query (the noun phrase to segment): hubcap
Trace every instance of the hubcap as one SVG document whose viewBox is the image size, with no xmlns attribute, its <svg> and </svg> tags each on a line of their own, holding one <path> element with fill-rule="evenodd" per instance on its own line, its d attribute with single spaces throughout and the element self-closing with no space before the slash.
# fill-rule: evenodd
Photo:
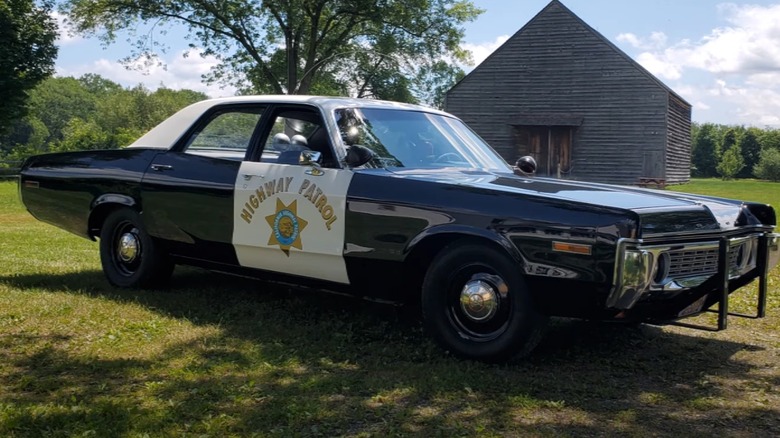
<svg viewBox="0 0 780 438">
<path fill-rule="evenodd" d="M 137 258 L 139 251 L 139 242 L 137 236 L 132 233 L 128 232 L 121 235 L 118 244 L 117 252 L 120 260 L 125 263 L 131 263 Z"/>
<path fill-rule="evenodd" d="M 499 302 L 498 295 L 495 289 L 488 283 L 484 281 L 472 279 L 465 284 L 460 295 L 460 306 L 465 316 L 474 321 L 480 322 L 488 320 L 494 316 L 498 310 Z"/>
</svg>

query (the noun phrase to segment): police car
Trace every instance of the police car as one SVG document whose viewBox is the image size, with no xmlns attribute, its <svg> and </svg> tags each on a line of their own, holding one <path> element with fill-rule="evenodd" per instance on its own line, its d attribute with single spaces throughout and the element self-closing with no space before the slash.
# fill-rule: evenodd
<svg viewBox="0 0 780 438">
<path fill-rule="evenodd" d="M 758 278 L 759 286 L 758 315 L 763 315 L 767 291 L 766 276 L 779 257 L 775 210 L 768 205 L 675 193 L 533 177 L 534 161 L 526 157 L 511 167 L 459 119 L 437 110 L 392 102 L 304 96 L 250 96 L 202 101 L 179 111 L 125 149 L 38 155 L 27 160 L 21 172 L 20 193 L 26 208 L 34 217 L 90 239 L 99 239 L 102 266 L 109 283 L 119 287 L 156 287 L 168 280 L 176 263 L 396 302 L 420 302 L 428 331 L 441 346 L 461 357 L 498 362 L 529 353 L 537 343 L 550 315 L 629 322 L 666 323 L 718 307 L 720 328 L 725 328 L 729 293 Z"/>
</svg>

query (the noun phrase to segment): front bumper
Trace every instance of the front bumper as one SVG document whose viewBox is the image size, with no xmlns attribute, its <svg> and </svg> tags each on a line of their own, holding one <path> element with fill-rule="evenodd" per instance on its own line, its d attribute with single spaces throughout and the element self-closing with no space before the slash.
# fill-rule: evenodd
<svg viewBox="0 0 780 438">
<path fill-rule="evenodd" d="M 678 244 L 647 244 L 640 240 L 620 239 L 617 247 L 613 286 L 607 300 L 607 307 L 620 310 L 631 310 L 638 302 L 652 295 L 674 295 L 701 288 L 701 301 L 705 303 L 707 294 L 718 292 L 727 298 L 731 284 L 741 285 L 744 279 L 759 277 L 765 294 L 767 273 L 780 262 L 780 233 L 754 233 L 749 235 L 701 242 Z"/>
</svg>

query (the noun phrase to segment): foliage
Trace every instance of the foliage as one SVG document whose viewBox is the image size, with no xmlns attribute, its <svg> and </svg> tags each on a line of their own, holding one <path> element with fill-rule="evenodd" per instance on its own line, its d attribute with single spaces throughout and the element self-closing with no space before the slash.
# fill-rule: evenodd
<svg viewBox="0 0 780 438">
<path fill-rule="evenodd" d="M 715 140 L 715 132 L 714 125 L 710 124 L 704 124 L 702 125 L 695 125 L 692 142 L 692 174 L 696 177 L 711 177 L 716 175 L 716 169 L 718 161 L 717 148 L 717 144 Z"/>
<path fill-rule="evenodd" d="M 50 16 L 52 4 L 49 0 L 38 2 L 34 0 L 3 0 L 0 4 L 0 54 L 0 133 L 4 132 L 12 122 L 24 116 L 28 91 L 53 73 L 57 49 L 55 42 L 57 35 L 56 21 Z"/>
<path fill-rule="evenodd" d="M 173 90 L 162 88 L 152 92 L 141 85 L 127 90 L 118 84 L 94 74 L 88 74 L 79 78 L 65 77 L 49 78 L 30 92 L 29 115 L 14 122 L 6 135 L 0 137 L 0 158 L 18 160 L 34 154 L 52 151 L 65 151 L 81 149 L 114 148 L 128 145 L 147 131 L 183 107 L 206 98 L 205 94 L 188 90 Z"/>
<path fill-rule="evenodd" d="M 115 138 L 101 128 L 94 120 L 86 121 L 79 118 L 72 118 L 63 130 L 63 138 L 54 144 L 51 150 L 57 152 L 63 152 L 83 150 L 106 149 L 112 149 L 118 147 L 116 143 Z"/>
<path fill-rule="evenodd" d="M 767 148 L 762 151 L 760 155 L 760 159 L 753 172 L 757 178 L 776 182 L 780 182 L 780 149 Z"/>
<path fill-rule="evenodd" d="M 345 0 L 65 0 L 64 9 L 79 32 L 98 35 L 107 43 L 112 43 L 120 32 L 136 30 L 140 24 L 151 27 L 136 40 L 136 50 L 126 60 L 156 62 L 155 52 L 165 39 L 157 37 L 156 30 L 175 24 L 187 26 L 193 47 L 199 46 L 203 56 L 217 56 L 221 63 L 208 75 L 208 80 L 234 84 L 244 91 L 266 93 L 308 94 L 314 91 L 324 94 L 349 94 L 431 103 L 440 98 L 415 95 L 409 79 L 417 76 L 416 72 L 427 69 L 445 75 L 440 79 L 453 84 L 460 72 L 451 61 L 467 62 L 469 55 L 460 46 L 464 31 L 461 25 L 474 19 L 482 12 L 467 0 L 414 0 L 392 1 Z M 444 61 L 452 68 L 442 69 L 435 66 Z"/>
<path fill-rule="evenodd" d="M 755 128 L 748 128 L 740 136 L 738 140 L 744 162 L 744 168 L 739 172 L 737 176 L 743 178 L 750 178 L 753 174 L 753 170 L 759 160 L 761 151 L 761 145 L 758 139 L 760 131 Z"/>
<path fill-rule="evenodd" d="M 718 164 L 717 169 L 718 174 L 724 179 L 732 179 L 744 168 L 745 164 L 739 144 L 735 143 L 722 154 L 720 163 Z"/>
</svg>

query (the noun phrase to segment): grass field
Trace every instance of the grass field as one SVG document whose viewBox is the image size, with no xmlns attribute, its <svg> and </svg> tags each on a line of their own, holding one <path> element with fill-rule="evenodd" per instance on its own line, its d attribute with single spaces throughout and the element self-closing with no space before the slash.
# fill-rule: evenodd
<svg viewBox="0 0 780 438">
<path fill-rule="evenodd" d="M 192 269 L 176 269 L 171 290 L 133 291 L 110 288 L 101 272 L 96 244 L 32 219 L 18 202 L 15 184 L 0 182 L 0 436 L 364 436 L 556 436 L 780 436 L 780 268 L 771 273 L 768 317 L 761 320 L 730 319 L 727 332 L 712 333 L 674 327 L 629 327 L 556 319 L 531 359 L 501 366 L 455 360 L 436 348 L 424 334 L 414 313 L 318 293 L 299 291 Z M 702 180 L 675 189 L 780 204 L 780 184 Z M 732 307 L 746 312 L 755 298 L 755 285 L 734 296 Z M 708 315 L 698 322 L 712 322 Z"/>
</svg>

